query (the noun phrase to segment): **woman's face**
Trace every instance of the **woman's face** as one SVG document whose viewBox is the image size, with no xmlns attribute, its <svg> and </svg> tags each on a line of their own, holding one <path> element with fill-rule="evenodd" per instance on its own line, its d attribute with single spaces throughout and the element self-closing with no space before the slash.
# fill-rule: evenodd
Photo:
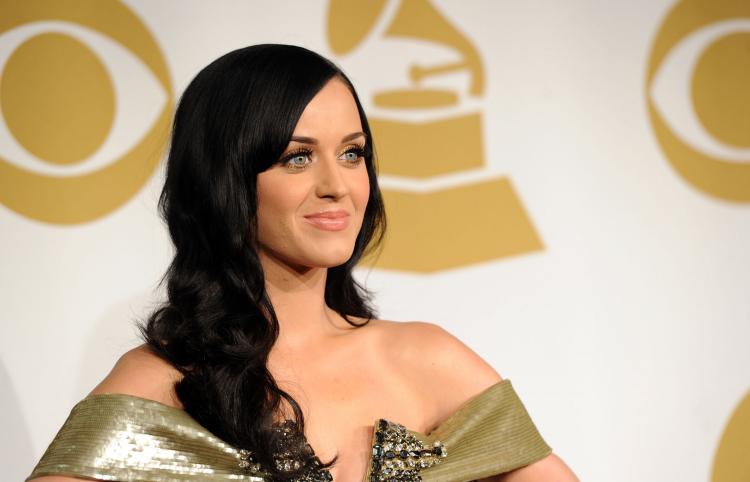
<svg viewBox="0 0 750 482">
<path fill-rule="evenodd" d="M 313 267 L 332 267 L 345 263 L 351 256 L 363 219 L 369 195 L 369 182 L 363 151 L 366 142 L 355 101 L 348 87 L 340 79 L 332 79 L 317 94 L 305 108 L 294 130 L 292 138 L 280 161 L 257 176 L 259 253 L 262 260 L 280 262 L 300 271 Z"/>
</svg>

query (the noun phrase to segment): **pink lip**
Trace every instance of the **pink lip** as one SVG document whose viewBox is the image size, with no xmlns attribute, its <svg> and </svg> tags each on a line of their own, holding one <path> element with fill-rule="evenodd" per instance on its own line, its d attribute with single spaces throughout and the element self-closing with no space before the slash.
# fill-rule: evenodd
<svg viewBox="0 0 750 482">
<path fill-rule="evenodd" d="M 304 216 L 312 225 L 320 229 L 330 231 L 339 231 L 345 229 L 349 223 L 349 215 L 346 211 L 340 210 L 334 211 L 324 211 Z"/>
</svg>

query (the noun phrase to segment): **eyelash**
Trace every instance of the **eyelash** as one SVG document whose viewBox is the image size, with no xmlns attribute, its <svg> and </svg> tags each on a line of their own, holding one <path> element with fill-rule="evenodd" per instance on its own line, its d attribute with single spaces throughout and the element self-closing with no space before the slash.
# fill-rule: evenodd
<svg viewBox="0 0 750 482">
<path fill-rule="evenodd" d="M 307 168 L 309 162 L 300 167 L 295 167 L 291 164 L 291 160 L 302 155 L 309 157 L 313 152 L 312 150 L 305 148 L 299 148 L 287 154 L 280 159 L 279 164 L 285 167 L 291 171 L 301 171 Z M 346 161 L 349 165 L 353 167 L 359 164 L 365 157 L 367 153 L 365 146 L 353 145 L 348 147 L 337 156 L 339 157 L 353 151 L 357 156 L 357 159 L 353 161 Z"/>
<path fill-rule="evenodd" d="M 291 163 L 292 159 L 301 155 L 308 157 L 312 154 L 312 150 L 303 148 L 295 149 L 295 150 L 284 156 L 280 159 L 279 164 L 291 170 L 302 170 L 306 168 L 307 164 L 302 167 L 293 167 Z"/>
</svg>

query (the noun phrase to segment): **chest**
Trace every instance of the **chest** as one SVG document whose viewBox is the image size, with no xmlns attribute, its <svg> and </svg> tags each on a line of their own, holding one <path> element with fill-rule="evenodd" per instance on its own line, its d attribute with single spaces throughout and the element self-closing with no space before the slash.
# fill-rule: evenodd
<svg viewBox="0 0 750 482">
<path fill-rule="evenodd" d="M 398 385 L 394 386 L 373 383 L 348 389 L 330 386 L 328 390 L 321 390 L 317 387 L 306 390 L 306 394 L 295 398 L 301 406 L 305 415 L 305 436 L 315 453 L 324 463 L 338 457 L 336 464 L 329 469 L 335 480 L 358 481 L 362 479 L 370 460 L 373 434 L 375 421 L 380 418 L 395 420 L 412 429 L 423 432 L 428 430 L 429 410 L 419 396 L 410 392 L 409 387 Z"/>
<path fill-rule="evenodd" d="M 305 418 L 305 437 L 315 453 L 324 464 L 337 457 L 336 463 L 329 469 L 334 481 L 361 481 L 370 462 L 374 422 L 380 418 L 396 421 L 411 429 L 422 432 L 428 431 L 432 422 L 434 410 L 431 402 L 407 376 L 394 374 L 384 376 L 373 371 L 357 370 L 340 370 L 336 373 L 317 373 L 313 370 L 307 369 L 308 375 L 297 373 L 294 379 L 278 376 L 277 383 L 298 402 Z"/>
</svg>

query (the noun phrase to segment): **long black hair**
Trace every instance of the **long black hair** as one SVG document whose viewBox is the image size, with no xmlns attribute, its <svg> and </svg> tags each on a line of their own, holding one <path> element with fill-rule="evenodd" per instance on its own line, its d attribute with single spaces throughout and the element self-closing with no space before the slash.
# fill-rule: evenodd
<svg viewBox="0 0 750 482">
<path fill-rule="evenodd" d="M 167 300 L 140 325 L 143 338 L 152 351 L 176 367 L 183 376 L 174 389 L 186 411 L 211 432 L 233 446 L 252 451 L 256 462 L 276 480 L 293 480 L 314 467 L 329 467 L 336 459 L 324 465 L 304 443 L 304 417 L 297 402 L 277 385 L 267 366 L 268 355 L 279 333 L 279 323 L 264 286 L 264 277 L 257 251 L 257 175 L 278 162 L 306 105 L 330 79 L 339 78 L 349 86 L 357 106 L 367 142 L 365 160 L 370 185 L 369 200 L 351 258 L 342 265 L 328 268 L 324 302 L 354 326 L 362 326 L 376 315 L 369 292 L 353 278 L 352 271 L 359 259 L 380 245 L 385 229 L 385 214 L 377 179 L 371 131 L 357 94 L 345 74 L 329 60 L 305 48 L 286 45 L 265 44 L 238 49 L 219 58 L 200 71 L 183 93 L 175 114 L 164 187 L 159 198 L 159 212 L 167 224 L 176 253 L 161 281 L 167 280 Z M 283 398 L 295 412 L 290 426 L 299 444 L 284 444 L 276 419 Z M 286 471 L 276 456 L 283 446 L 287 457 L 302 463 Z M 349 316 L 367 319 L 358 325 Z"/>
</svg>

